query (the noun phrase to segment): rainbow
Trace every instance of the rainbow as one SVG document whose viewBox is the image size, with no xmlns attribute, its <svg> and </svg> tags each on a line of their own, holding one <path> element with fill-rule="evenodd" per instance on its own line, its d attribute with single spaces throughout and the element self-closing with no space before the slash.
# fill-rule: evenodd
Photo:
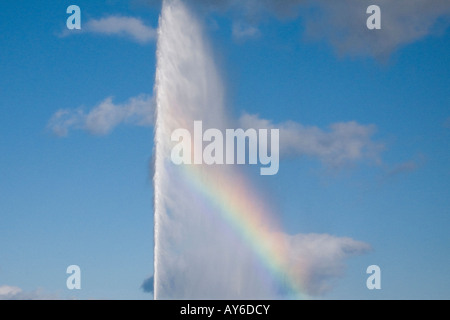
<svg viewBox="0 0 450 320">
<path fill-rule="evenodd" d="M 214 168 L 204 172 L 204 166 L 194 165 L 182 165 L 177 167 L 186 183 L 192 187 L 220 216 L 238 235 L 258 257 L 273 278 L 288 292 L 288 296 L 294 299 L 309 299 L 304 290 L 303 279 L 298 276 L 298 272 L 294 274 L 292 267 L 288 260 L 288 247 L 285 236 L 279 231 L 278 224 L 270 212 L 268 212 L 260 198 L 258 198 L 242 175 L 236 173 Z M 294 266 L 301 268 L 301 260 Z"/>
</svg>

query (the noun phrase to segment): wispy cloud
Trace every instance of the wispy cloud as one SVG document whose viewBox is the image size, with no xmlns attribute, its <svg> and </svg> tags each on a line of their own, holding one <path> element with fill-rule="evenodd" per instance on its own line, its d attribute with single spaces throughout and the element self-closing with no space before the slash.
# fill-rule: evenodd
<svg viewBox="0 0 450 320">
<path fill-rule="evenodd" d="M 331 125 L 328 131 L 312 126 L 307 126 L 291 121 L 274 125 L 270 120 L 261 119 L 257 115 L 243 114 L 240 119 L 240 123 L 243 128 L 253 128 L 257 129 L 264 128 L 271 129 L 275 128 L 280 130 L 280 155 L 305 156 L 316 157 L 329 167 L 341 167 L 359 161 L 364 160 L 379 161 L 379 154 L 384 148 L 383 144 L 374 141 L 372 137 L 376 130 L 375 125 L 363 125 L 353 121 L 349 122 L 335 123 Z"/>
<path fill-rule="evenodd" d="M 83 108 L 71 109 L 60 109 L 53 115 L 48 123 L 47 128 L 57 135 L 62 137 L 67 135 L 70 130 L 84 130 L 96 135 L 105 135 L 111 132 L 114 128 L 123 123 L 142 126 L 152 125 L 154 120 L 154 103 L 152 97 L 146 94 L 142 94 L 132 98 L 121 104 L 115 104 L 112 97 L 107 98 L 87 112 Z"/>
<path fill-rule="evenodd" d="M 260 34 L 260 30 L 256 27 L 255 26 L 240 22 L 235 22 L 234 24 L 233 22 L 232 33 L 233 37 L 237 40 L 241 41 L 253 38 L 257 38 Z"/>
<path fill-rule="evenodd" d="M 192 4 L 201 6 L 207 9 L 233 15 L 237 21 L 247 21 L 257 29 L 257 24 L 264 16 L 272 15 L 280 19 L 300 17 L 305 28 L 307 37 L 318 40 L 324 39 L 331 44 L 339 54 L 355 56 L 366 55 L 383 58 L 388 56 L 394 51 L 401 47 L 419 40 L 429 35 L 435 35 L 440 33 L 448 27 L 450 12 L 450 0 L 433 0 L 431 6 L 429 0 L 342 0 L 338 1 L 322 0 L 315 1 L 309 0 L 245 0 L 189 0 Z M 382 29 L 374 31 L 366 29 L 366 10 L 369 5 L 379 5 L 382 13 Z M 146 0 L 151 3 L 160 2 L 157 0 Z"/>
<path fill-rule="evenodd" d="M 450 129 L 450 117 L 448 117 L 444 122 L 443 124 L 444 128 Z"/>
<path fill-rule="evenodd" d="M 423 166 L 426 161 L 426 157 L 422 154 L 418 154 L 413 158 L 409 160 L 395 165 L 388 169 L 386 173 L 387 177 L 393 177 L 413 172 L 417 170 L 422 166 Z"/>
<path fill-rule="evenodd" d="M 403 163 L 401 163 L 395 166 L 390 170 L 389 169 L 388 176 L 391 177 L 396 176 L 400 174 L 411 172 L 416 170 L 419 166 L 420 165 L 416 162 L 411 160 Z"/>
<path fill-rule="evenodd" d="M 81 30 L 77 31 L 72 31 L 64 30 L 62 34 L 63 37 L 79 33 L 89 33 L 110 36 L 119 36 L 124 37 L 141 44 L 145 44 L 156 40 L 157 34 L 156 29 L 146 25 L 141 19 L 133 17 L 119 16 L 108 16 L 98 19 L 92 19 L 83 24 Z"/>
</svg>

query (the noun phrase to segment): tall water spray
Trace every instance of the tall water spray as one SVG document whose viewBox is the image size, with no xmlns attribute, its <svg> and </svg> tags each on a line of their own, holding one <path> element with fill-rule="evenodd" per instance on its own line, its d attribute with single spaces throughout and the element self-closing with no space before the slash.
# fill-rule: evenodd
<svg viewBox="0 0 450 320">
<path fill-rule="evenodd" d="M 301 298 L 304 292 L 318 293 L 327 287 L 326 281 L 341 274 L 343 258 L 368 251 L 369 246 L 349 238 L 339 238 L 329 235 L 308 234 L 288 235 L 282 232 L 272 214 L 235 165 L 175 165 L 171 160 L 172 149 L 179 142 L 171 140 L 172 132 L 183 127 L 194 134 L 194 121 L 202 121 L 204 130 L 208 128 L 224 130 L 234 123 L 227 118 L 224 101 L 224 87 L 200 22 L 181 0 L 164 0 L 159 24 L 157 52 L 157 68 L 155 85 L 157 109 L 155 132 L 156 149 L 154 182 L 155 236 L 154 261 L 154 299 L 256 299 Z"/>
<path fill-rule="evenodd" d="M 198 166 L 188 169 L 175 166 L 170 159 L 171 151 L 174 144 L 171 140 L 171 134 L 175 129 L 186 128 L 192 132 L 194 120 L 202 120 L 204 128 L 213 128 L 224 129 L 227 125 L 227 119 L 224 107 L 224 89 L 209 46 L 205 41 L 205 37 L 201 25 L 186 6 L 180 0 L 164 0 L 160 20 L 157 53 L 156 93 L 157 111 L 157 118 L 155 130 L 156 150 L 154 183 L 155 187 L 155 218 L 154 295 L 156 299 L 206 298 L 210 299 L 267 297 L 268 292 L 258 275 L 259 271 L 254 269 L 254 255 L 237 234 L 232 225 L 227 222 L 214 204 L 202 190 L 202 186 L 192 184 L 192 178 L 200 184 L 208 179 L 220 179 L 220 176 L 233 176 L 232 168 Z"/>
</svg>

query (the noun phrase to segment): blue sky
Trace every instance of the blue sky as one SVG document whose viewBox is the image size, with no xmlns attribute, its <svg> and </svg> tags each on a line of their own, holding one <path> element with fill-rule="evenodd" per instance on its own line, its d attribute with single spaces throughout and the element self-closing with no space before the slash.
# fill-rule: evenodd
<svg viewBox="0 0 450 320">
<path fill-rule="evenodd" d="M 243 10 L 231 0 L 226 6 L 206 12 L 199 0 L 194 6 L 203 18 L 227 87 L 227 102 L 233 115 L 255 114 L 281 127 L 288 121 L 329 133 L 333 124 L 353 121 L 374 131 L 364 140 L 365 146 L 377 146 L 375 152 L 337 164 L 318 152 L 300 152 L 281 160 L 279 173 L 273 178 L 253 177 L 280 213 L 283 225 L 287 233 L 325 233 L 353 238 L 370 244 L 374 251 L 346 261 L 347 269 L 324 298 L 405 299 L 450 297 L 449 179 L 450 97 L 450 63 L 449 6 L 442 2 L 423 13 L 417 0 L 406 11 L 406 20 L 426 30 L 415 35 L 408 26 L 396 23 L 402 9 L 379 0 L 386 32 L 367 37 L 364 11 L 356 15 L 363 31 L 347 28 L 345 16 L 355 17 L 354 8 L 339 6 L 330 9 L 321 1 L 316 9 L 330 15 L 314 21 L 310 18 L 316 11 L 305 5 L 288 17 L 284 9 L 260 8 L 253 2 Z M 153 34 L 158 24 L 159 6 L 138 1 L 111 1 L 93 3 L 88 1 L 45 3 L 1 2 L 0 11 L 0 286 L 17 287 L 30 296 L 66 298 L 151 299 L 153 295 L 143 292 L 140 286 L 153 272 L 153 196 L 151 161 L 153 149 L 153 126 L 150 117 L 154 82 L 156 39 Z M 82 32 L 66 31 L 66 8 L 71 4 L 80 5 L 82 18 Z M 82 272 L 82 290 L 72 292 L 66 288 L 66 267 L 72 264 L 80 265 Z M 382 291 L 369 291 L 366 287 L 366 267 L 373 264 L 380 265 L 382 272 Z M 123 29 L 111 35 L 91 22 L 113 16 L 122 18 Z M 91 110 L 111 111 L 113 119 L 97 117 Z M 331 30 L 349 31 L 348 38 L 336 35 Z M 54 115 L 64 109 L 66 122 Z M 136 34 L 147 35 L 143 41 L 136 40 Z M 103 20 L 106 29 L 112 26 Z"/>
</svg>

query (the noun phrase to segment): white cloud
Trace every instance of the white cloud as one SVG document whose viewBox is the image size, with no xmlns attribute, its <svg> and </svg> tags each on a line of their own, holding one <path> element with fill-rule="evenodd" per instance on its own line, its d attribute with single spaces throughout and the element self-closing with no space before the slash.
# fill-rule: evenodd
<svg viewBox="0 0 450 320">
<path fill-rule="evenodd" d="M 147 26 L 141 19 L 133 17 L 117 16 L 108 16 L 100 19 L 92 19 L 83 24 L 82 25 L 81 30 L 73 32 L 73 30 L 69 31 L 66 29 L 63 31 L 62 36 L 66 36 L 78 33 L 88 33 L 112 36 L 119 36 L 126 37 L 141 44 L 145 44 L 156 40 L 157 35 L 157 31 L 150 26 Z"/>
<path fill-rule="evenodd" d="M 344 275 L 345 267 L 344 263 L 345 259 L 355 256 L 365 254 L 371 250 L 371 246 L 363 242 L 358 241 L 345 237 L 337 237 L 326 234 L 299 234 L 292 236 L 286 235 L 290 256 L 290 273 L 296 276 L 295 278 L 302 279 L 304 288 L 309 295 L 315 296 L 324 294 L 332 288 L 333 280 Z"/>
<path fill-rule="evenodd" d="M 310 6 L 318 10 L 321 14 L 312 14 L 310 10 L 305 10 L 300 14 L 305 21 L 307 35 L 317 39 L 324 39 L 330 42 L 340 54 L 345 54 L 354 56 L 367 55 L 378 57 L 386 57 L 399 48 L 424 38 L 429 35 L 437 35 L 448 27 L 448 18 L 450 14 L 450 2 L 446 0 L 434 0 L 432 5 L 426 0 L 369 0 L 350 0 L 334 1 L 320 0 Z M 365 13 L 368 5 L 377 4 L 381 9 L 381 30 L 367 30 L 366 21 L 369 15 Z"/>
<path fill-rule="evenodd" d="M 50 300 L 59 299 L 55 296 L 49 295 L 45 293 L 41 290 L 37 290 L 29 292 L 24 292 L 21 288 L 7 285 L 2 285 L 0 288 L 0 300 Z"/>
<path fill-rule="evenodd" d="M 270 120 L 262 119 L 255 115 L 245 114 L 238 120 L 238 126 L 246 129 L 250 128 L 259 129 L 263 128 L 272 129 L 280 129 L 280 155 L 285 156 L 308 156 L 316 158 L 329 167 L 341 167 L 358 161 L 367 160 L 378 162 L 380 152 L 384 148 L 383 144 L 373 141 L 372 137 L 376 130 L 375 125 L 363 125 L 353 121 L 332 124 L 328 131 L 312 126 L 306 126 L 290 121 L 274 125 Z M 141 94 L 121 104 L 115 104 L 112 98 L 108 97 L 89 111 L 85 111 L 81 108 L 73 109 L 60 109 L 52 116 L 47 126 L 55 135 L 62 137 L 67 136 L 70 130 L 84 130 L 95 135 L 106 135 L 113 131 L 119 124 L 125 124 L 143 126 L 152 126 L 154 122 L 155 107 L 153 98 L 149 95 Z"/>
<path fill-rule="evenodd" d="M 340 167 L 357 161 L 366 160 L 379 161 L 379 153 L 383 149 L 383 145 L 372 140 L 372 137 L 376 129 L 375 125 L 361 125 L 354 121 L 350 122 L 336 123 L 332 124 L 329 131 L 325 131 L 317 127 L 311 126 L 307 126 L 291 121 L 275 125 L 271 121 L 259 118 L 257 115 L 244 114 L 240 119 L 240 123 L 243 128 L 252 128 L 259 129 L 263 128 L 280 130 L 280 155 L 309 156 L 317 158 L 330 167 Z"/>
<path fill-rule="evenodd" d="M 19 294 L 19 293 L 23 291 L 20 288 L 11 286 L 3 285 L 4 286 L 0 286 L 0 296 L 10 296 Z"/>
<path fill-rule="evenodd" d="M 105 135 L 109 133 L 117 126 L 122 123 L 144 126 L 152 125 L 154 120 L 154 103 L 152 97 L 142 93 L 141 95 L 131 98 L 123 104 L 114 104 L 112 98 L 108 97 L 96 106 L 86 113 L 85 111 L 80 108 L 71 110 L 67 109 L 58 110 L 51 118 L 47 126 L 53 133 L 59 136 L 66 136 L 70 130 L 85 130 L 96 135 Z"/>
</svg>

